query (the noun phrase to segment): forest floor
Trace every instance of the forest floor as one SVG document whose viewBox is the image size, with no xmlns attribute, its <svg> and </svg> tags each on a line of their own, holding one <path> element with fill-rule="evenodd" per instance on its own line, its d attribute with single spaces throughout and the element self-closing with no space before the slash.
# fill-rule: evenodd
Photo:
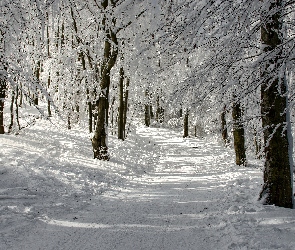
<svg viewBox="0 0 295 250">
<path fill-rule="evenodd" d="M 77 128 L 67 130 L 43 120 L 37 120 L 36 124 L 24 129 L 17 135 L 0 135 L 0 249 L 7 250 L 63 249 L 74 250 L 91 249 L 114 250 L 138 250 L 142 249 L 163 250 L 260 249 L 290 249 L 295 250 L 295 210 L 262 205 L 257 199 L 262 186 L 262 163 L 250 158 L 248 167 L 239 167 L 234 164 L 234 152 L 210 136 L 200 139 L 193 138 L 183 139 L 180 133 L 162 128 L 148 128 L 138 125 L 123 143 L 111 135 L 109 142 L 111 158 L 110 162 L 103 162 L 93 159 L 89 135 Z"/>
</svg>

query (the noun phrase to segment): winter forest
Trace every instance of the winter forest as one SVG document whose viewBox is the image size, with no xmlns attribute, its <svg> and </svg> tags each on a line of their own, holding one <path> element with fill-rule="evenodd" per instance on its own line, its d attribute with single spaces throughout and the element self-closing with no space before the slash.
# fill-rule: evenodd
<svg viewBox="0 0 295 250">
<path fill-rule="evenodd" d="M 294 231 L 295 225 L 293 179 L 295 104 L 294 68 L 295 52 L 295 1 L 289 0 L 206 0 L 0 0 L 0 225 L 0 249 L 295 249 Z"/>
</svg>

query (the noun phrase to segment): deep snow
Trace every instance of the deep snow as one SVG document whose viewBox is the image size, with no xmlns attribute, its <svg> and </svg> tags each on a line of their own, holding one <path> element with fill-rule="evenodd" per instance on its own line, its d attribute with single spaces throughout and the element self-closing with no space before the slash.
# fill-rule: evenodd
<svg viewBox="0 0 295 250">
<path fill-rule="evenodd" d="M 234 156 L 232 149 L 226 148 L 214 137 L 183 139 L 179 133 L 162 128 L 147 128 L 138 124 L 125 142 L 118 141 L 114 136 L 110 136 L 111 162 L 103 162 L 92 159 L 90 137 L 80 129 L 67 130 L 43 120 L 37 120 L 36 124 L 23 130 L 17 135 L 0 135 L 0 249 L 6 250 L 19 249 L 72 249 L 118 249 L 122 250 L 143 249 L 180 250 L 193 249 L 207 250 L 216 249 L 295 249 L 295 214 L 294 210 L 262 205 L 257 200 L 262 182 L 262 163 L 250 158 L 248 167 L 239 167 L 233 164 Z"/>
</svg>

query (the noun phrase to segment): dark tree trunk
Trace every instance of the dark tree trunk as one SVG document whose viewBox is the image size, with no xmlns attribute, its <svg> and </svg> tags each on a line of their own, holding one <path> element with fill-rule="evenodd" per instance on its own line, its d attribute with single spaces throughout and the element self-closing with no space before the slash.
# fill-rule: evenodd
<svg viewBox="0 0 295 250">
<path fill-rule="evenodd" d="M 157 96 L 157 102 L 156 117 L 156 121 L 160 123 L 163 123 L 164 119 L 164 109 L 161 107 L 160 102 L 160 96 Z"/>
<path fill-rule="evenodd" d="M 145 107 L 145 124 L 148 128 L 150 125 L 150 105 L 146 104 Z"/>
<path fill-rule="evenodd" d="M 150 126 L 151 120 L 150 107 L 148 97 L 149 99 L 149 93 L 148 88 L 145 93 L 146 98 L 147 98 L 146 102 L 147 102 L 145 105 L 145 124 L 148 128 Z"/>
<path fill-rule="evenodd" d="M 189 115 L 187 111 L 184 116 L 184 135 L 183 136 L 184 138 L 188 137 L 188 121 Z"/>
<path fill-rule="evenodd" d="M 5 79 L 0 79 L 0 134 L 4 134 L 5 130 L 4 129 L 4 104 L 6 92 L 6 83 Z M 2 77 L 1 75 L 0 77 Z"/>
<path fill-rule="evenodd" d="M 0 134 L 4 134 L 5 130 L 4 129 L 4 107 L 6 92 L 7 87 L 6 76 L 7 78 L 6 73 L 8 68 L 5 62 L 4 61 L 4 56 L 1 56 L 0 59 L 0 70 L 2 71 L 0 74 Z M 0 41 L 0 54 L 4 53 L 4 34 L 0 29 L 0 36 L 1 34 Z"/>
<path fill-rule="evenodd" d="M 6 63 L 4 60 L 4 54 L 5 50 L 4 37 L 5 33 L 4 31 L 0 29 L 0 134 L 4 134 L 4 104 L 7 86 L 6 79 L 6 73 L 8 68 Z"/>
<path fill-rule="evenodd" d="M 115 64 L 117 58 L 118 52 L 118 43 L 117 39 L 116 34 L 109 30 L 105 30 L 107 38 L 104 44 L 104 61 L 101 67 L 100 78 L 100 82 L 101 92 L 98 99 L 96 103 L 97 118 L 95 131 L 92 139 L 92 143 L 94 155 L 94 158 L 101 160 L 109 160 L 107 141 L 108 114 L 109 103 L 108 94 L 109 96 L 110 76 L 111 70 Z M 103 2 L 103 7 L 107 8 L 108 4 L 108 0 Z M 103 21 L 104 28 L 106 29 L 105 21 Z M 111 45 L 114 44 L 114 46 Z"/>
<path fill-rule="evenodd" d="M 93 130 L 92 125 L 93 121 L 92 120 L 93 115 L 92 112 L 92 104 L 90 100 L 88 103 L 88 118 L 89 122 L 88 123 L 89 129 L 89 133 L 92 133 Z"/>
<path fill-rule="evenodd" d="M 35 69 L 35 73 L 36 83 L 38 83 L 39 85 L 40 81 L 40 76 L 41 66 L 41 62 L 39 61 L 38 60 L 37 65 Z M 38 105 L 39 102 L 38 97 L 38 87 L 36 87 L 36 91 L 34 95 L 34 104 L 37 105 Z"/>
<path fill-rule="evenodd" d="M 10 133 L 12 130 L 14 122 L 14 109 L 13 107 L 15 99 L 15 92 L 13 89 L 12 94 L 11 100 L 10 111 L 11 119 L 8 131 Z"/>
<path fill-rule="evenodd" d="M 96 104 L 97 117 L 95 130 L 93 140 L 92 138 L 92 143 L 94 154 L 94 158 L 101 160 L 109 160 L 108 148 L 107 143 L 107 131 L 106 126 L 107 126 L 106 122 L 107 112 L 107 102 L 108 102 L 107 98 L 103 95 L 102 94 Z"/>
<path fill-rule="evenodd" d="M 51 106 L 49 98 L 48 101 L 47 107 L 48 111 L 48 116 L 51 117 L 52 115 L 51 110 Z M 48 80 L 48 94 L 50 97 L 49 91 L 51 79 L 50 80 L 50 75 L 49 73 Z"/>
<path fill-rule="evenodd" d="M 154 119 L 154 114 L 152 105 L 150 105 L 150 115 L 151 119 Z"/>
<path fill-rule="evenodd" d="M 123 124 L 123 133 L 125 139 L 126 137 L 126 125 L 127 119 L 128 103 L 129 87 L 130 81 L 128 77 L 126 81 L 126 86 L 124 100 L 124 107 Z"/>
<path fill-rule="evenodd" d="M 19 131 L 21 128 L 19 118 L 19 106 L 21 105 L 18 105 L 18 101 L 19 93 L 23 93 L 19 91 L 19 87 L 17 85 L 16 90 L 15 104 L 16 112 L 16 119 Z"/>
<path fill-rule="evenodd" d="M 68 117 L 68 121 L 67 119 L 68 124 L 68 128 L 70 131 L 71 127 L 71 117 L 69 113 Z"/>
<path fill-rule="evenodd" d="M 116 99 L 114 95 L 111 103 L 111 129 L 112 127 L 111 132 L 113 136 L 114 133 L 114 115 L 115 111 L 114 113 L 114 107 L 115 101 Z"/>
<path fill-rule="evenodd" d="M 221 126 L 222 138 L 225 144 L 228 144 L 228 134 L 227 130 L 226 115 L 226 108 L 224 105 L 224 108 L 221 114 Z"/>
<path fill-rule="evenodd" d="M 124 71 L 122 66 L 120 69 L 119 90 L 119 104 L 118 121 L 118 139 L 124 140 L 124 95 L 123 97 L 124 93 Z"/>
<path fill-rule="evenodd" d="M 236 164 L 239 165 L 246 165 L 246 153 L 245 146 L 244 127 L 242 121 L 242 111 L 239 102 L 234 102 L 233 107 L 232 113 L 233 121 L 233 130 L 234 146 L 236 158 Z"/>
<path fill-rule="evenodd" d="M 289 208 L 293 208 L 292 199 L 292 189 L 291 174 L 290 157 L 289 151 L 288 134 L 285 128 L 287 121 L 286 111 L 287 109 L 287 90 L 284 77 L 279 73 L 284 71 L 282 63 L 280 60 L 280 52 L 281 48 L 279 47 L 282 43 L 282 28 L 280 8 L 282 7 L 282 0 L 277 0 L 270 4 L 269 15 L 261 28 L 261 39 L 264 52 L 268 53 L 261 68 L 263 83 L 261 87 L 261 107 L 262 125 L 264 133 L 264 148 L 265 154 L 264 177 L 264 185 L 260 197 L 266 204 L 279 206 Z M 272 70 L 271 64 L 275 66 L 275 70 Z"/>
<path fill-rule="evenodd" d="M 17 91 L 17 96 L 20 95 L 19 107 L 22 107 L 23 103 L 23 95 L 22 88 L 22 84 L 20 84 L 20 89 L 21 89 L 18 93 Z"/>
</svg>

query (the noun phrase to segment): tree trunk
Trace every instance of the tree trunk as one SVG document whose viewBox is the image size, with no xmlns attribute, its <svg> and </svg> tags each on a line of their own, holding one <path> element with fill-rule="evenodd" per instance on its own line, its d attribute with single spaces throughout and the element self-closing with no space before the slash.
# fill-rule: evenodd
<svg viewBox="0 0 295 250">
<path fill-rule="evenodd" d="M 164 119 L 164 110 L 160 105 L 160 97 L 158 94 L 157 98 L 157 102 L 156 117 L 156 121 L 160 123 L 163 123 Z"/>
<path fill-rule="evenodd" d="M 146 104 L 145 105 L 145 124 L 148 128 L 150 125 L 150 105 Z"/>
<path fill-rule="evenodd" d="M 4 104 L 6 92 L 6 83 L 5 79 L 2 79 L 0 78 L 0 130 L 0 134 L 4 134 L 5 130 L 4 129 Z M 0 76 L 1 77 L 3 76 Z"/>
<path fill-rule="evenodd" d="M 70 130 L 71 128 L 71 116 L 72 115 L 68 114 L 68 120 L 67 118 L 68 126 L 67 128 Z"/>
<path fill-rule="evenodd" d="M 36 83 L 38 83 L 39 85 L 40 81 L 40 77 L 41 63 L 39 60 L 37 63 L 37 65 L 35 69 L 35 73 Z M 36 85 L 36 90 L 33 98 L 34 100 L 34 105 L 38 105 L 38 95 L 37 91 L 38 89 Z"/>
<path fill-rule="evenodd" d="M 225 119 L 226 115 L 226 108 L 224 105 L 224 108 L 221 114 L 221 126 L 222 138 L 225 144 L 228 144 L 228 135 L 227 128 L 226 117 Z"/>
<path fill-rule="evenodd" d="M 146 98 L 146 102 L 147 102 L 145 105 L 145 124 L 148 128 L 150 126 L 151 118 L 150 110 L 149 99 L 148 100 L 149 96 L 149 92 L 147 88 L 145 94 Z"/>
<path fill-rule="evenodd" d="M 124 91 L 124 85 L 123 87 L 124 81 L 124 71 L 122 66 L 120 69 L 119 90 L 119 105 L 118 122 L 118 139 L 124 140 L 124 120 L 124 95 L 123 97 Z"/>
<path fill-rule="evenodd" d="M 123 124 L 123 130 L 124 140 L 126 137 L 126 125 L 127 119 L 128 103 L 129 87 L 130 81 L 128 77 L 126 81 L 126 86 L 124 100 L 124 107 Z"/>
<path fill-rule="evenodd" d="M 96 126 L 93 139 L 92 138 L 92 143 L 94 154 L 94 158 L 101 160 L 109 160 L 108 148 L 107 143 L 107 131 L 106 127 L 107 125 L 106 123 L 107 111 L 108 113 L 107 106 L 108 99 L 102 94 L 96 104 L 97 117 Z"/>
<path fill-rule="evenodd" d="M 236 164 L 239 165 L 246 165 L 246 157 L 245 142 L 244 131 L 244 127 L 241 120 L 242 116 L 242 111 L 239 102 L 234 102 L 233 107 L 232 113 L 233 121 L 233 128 L 234 146 L 236 158 Z"/>
<path fill-rule="evenodd" d="M 187 111 L 184 116 L 184 135 L 183 136 L 184 138 L 188 137 L 188 121 L 189 115 Z"/>
<path fill-rule="evenodd" d="M 92 118 L 93 114 L 92 116 L 92 105 L 91 101 L 88 101 L 88 118 L 89 122 L 88 123 L 89 129 L 89 133 L 92 133 L 93 129 L 92 128 L 92 122 L 93 124 Z"/>
<path fill-rule="evenodd" d="M 257 135 L 257 131 L 255 127 L 254 130 L 254 142 L 255 150 L 255 154 L 258 159 L 261 159 L 261 140 L 258 134 Z"/>
<path fill-rule="evenodd" d="M 19 131 L 21 128 L 19 118 L 19 106 L 21 105 L 18 105 L 18 99 L 20 91 L 19 92 L 19 88 L 17 85 L 16 90 L 15 104 L 16 110 L 16 119 Z"/>
<path fill-rule="evenodd" d="M 96 103 L 97 117 L 96 126 L 93 138 L 92 139 L 92 143 L 94 155 L 94 158 L 101 160 L 109 160 L 107 141 L 108 114 L 109 102 L 109 95 L 110 75 L 112 67 L 115 65 L 118 53 L 118 43 L 116 35 L 112 30 L 108 29 L 104 19 L 103 26 L 105 30 L 106 38 L 104 45 L 104 60 L 101 66 L 100 77 L 100 84 L 101 92 L 98 99 Z M 106 9 L 108 6 L 108 1 L 104 1 L 102 6 Z"/>
<path fill-rule="evenodd" d="M 4 134 L 5 130 L 4 129 L 4 106 L 6 93 L 7 85 L 6 79 L 7 75 L 6 76 L 8 67 L 6 63 L 4 60 L 4 48 L 5 50 L 4 41 L 4 32 L 0 29 L 0 73 L 0 134 Z"/>
<path fill-rule="evenodd" d="M 14 119 L 14 109 L 13 107 L 15 99 L 15 91 L 13 90 L 12 92 L 11 103 L 10 107 L 11 119 L 9 127 L 8 132 L 11 133 L 13 127 Z"/>
<path fill-rule="evenodd" d="M 287 117 L 286 113 L 288 100 L 287 99 L 287 91 L 285 79 L 280 72 L 284 72 L 284 65 L 280 60 L 281 42 L 282 36 L 281 32 L 282 26 L 281 19 L 281 14 L 278 9 L 282 7 L 282 0 L 277 0 L 270 4 L 269 15 L 264 23 L 261 27 L 261 39 L 263 47 L 263 51 L 273 55 L 266 57 L 261 68 L 261 76 L 263 81 L 261 88 L 261 107 L 262 125 L 264 133 L 264 149 L 265 153 L 264 176 L 264 185 L 259 198 L 263 200 L 264 204 L 275 205 L 288 208 L 293 208 L 292 200 L 293 200 L 291 175 L 293 166 L 290 165 L 292 155 L 289 149 L 288 136 L 289 136 L 285 127 L 287 123 Z M 274 73 L 272 65 L 276 69 Z"/>
<path fill-rule="evenodd" d="M 47 107 L 48 111 L 48 116 L 51 117 L 52 115 L 51 110 L 51 106 L 49 98 L 48 101 Z M 50 80 L 50 75 L 49 73 L 48 80 L 48 95 L 50 96 L 49 90 L 50 86 L 51 78 Z"/>
</svg>

